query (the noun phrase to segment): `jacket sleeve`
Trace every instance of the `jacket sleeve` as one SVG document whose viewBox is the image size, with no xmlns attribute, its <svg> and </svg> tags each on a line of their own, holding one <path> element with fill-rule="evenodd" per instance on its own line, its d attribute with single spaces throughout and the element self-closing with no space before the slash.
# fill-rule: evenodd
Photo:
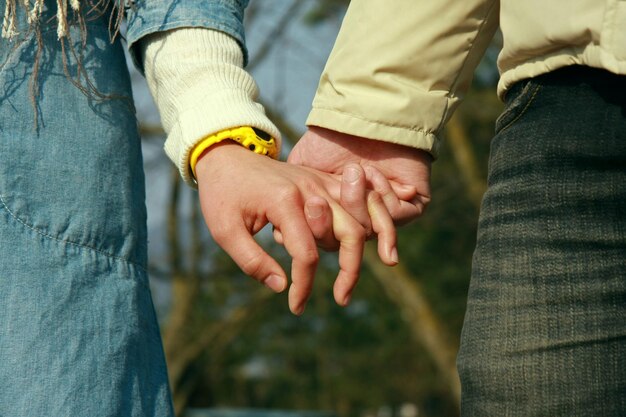
<svg viewBox="0 0 626 417">
<path fill-rule="evenodd" d="M 376 0 L 352 0 L 349 7 L 336 42 L 322 75 L 307 123 L 363 137 L 397 143 L 426 150 L 436 156 L 438 147 L 437 135 L 468 89 L 475 69 L 498 26 L 499 0 L 465 0 L 461 1 L 421 0 L 395 0 L 391 2 Z"/>
</svg>

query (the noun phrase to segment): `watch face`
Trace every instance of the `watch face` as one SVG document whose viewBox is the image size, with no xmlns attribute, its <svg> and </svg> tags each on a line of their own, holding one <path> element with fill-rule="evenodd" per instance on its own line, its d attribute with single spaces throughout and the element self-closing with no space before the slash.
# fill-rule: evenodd
<svg viewBox="0 0 626 417">
<path fill-rule="evenodd" d="M 270 135 L 263 131 L 259 129 L 253 127 L 252 129 L 253 129 L 258 138 L 263 140 L 267 142 L 271 141 L 272 137 Z"/>
</svg>

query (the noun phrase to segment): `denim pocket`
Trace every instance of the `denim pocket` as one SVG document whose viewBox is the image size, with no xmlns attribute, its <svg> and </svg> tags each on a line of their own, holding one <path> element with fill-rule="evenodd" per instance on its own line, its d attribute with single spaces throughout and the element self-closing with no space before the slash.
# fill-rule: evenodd
<svg viewBox="0 0 626 417">
<path fill-rule="evenodd" d="M 502 113 L 497 119 L 495 133 L 499 133 L 507 129 L 524 116 L 534 101 L 542 86 L 532 79 L 525 79 L 514 84 L 507 93 L 505 107 Z"/>
</svg>

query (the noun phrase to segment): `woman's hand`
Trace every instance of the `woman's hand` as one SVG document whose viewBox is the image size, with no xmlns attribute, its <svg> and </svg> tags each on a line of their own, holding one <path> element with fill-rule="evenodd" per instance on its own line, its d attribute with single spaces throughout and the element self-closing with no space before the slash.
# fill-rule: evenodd
<svg viewBox="0 0 626 417">
<path fill-rule="evenodd" d="M 310 295 L 319 256 L 316 244 L 332 246 L 329 235 L 338 242 L 340 270 L 334 285 L 334 297 L 338 304 L 346 306 L 358 279 L 367 230 L 338 203 L 343 185 L 338 177 L 311 169 L 273 160 L 256 154 L 232 142 L 223 142 L 210 148 L 197 163 L 196 171 L 203 215 L 214 240 L 231 256 L 243 272 L 277 292 L 285 290 L 288 285 L 287 276 L 278 263 L 261 248 L 252 237 L 268 223 L 272 223 L 282 244 L 293 259 L 289 292 L 289 308 L 295 314 L 301 314 Z M 396 264 L 388 247 L 395 247 L 395 228 L 382 200 L 372 197 L 372 229 L 384 237 L 381 259 L 389 264 Z"/>
</svg>

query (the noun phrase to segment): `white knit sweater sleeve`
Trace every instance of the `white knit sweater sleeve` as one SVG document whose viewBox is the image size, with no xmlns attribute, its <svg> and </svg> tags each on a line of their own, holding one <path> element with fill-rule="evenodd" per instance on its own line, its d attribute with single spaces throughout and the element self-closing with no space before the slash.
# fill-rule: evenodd
<svg viewBox="0 0 626 417">
<path fill-rule="evenodd" d="M 258 90 L 253 78 L 243 68 L 243 54 L 237 42 L 226 33 L 204 28 L 182 28 L 150 36 L 144 43 L 144 66 L 146 79 L 159 111 L 162 123 L 167 135 L 165 151 L 179 169 L 184 180 L 193 186 L 189 163 L 190 153 L 197 144 L 210 135 L 226 129 L 242 126 L 251 126 L 262 130 L 274 137 L 280 147 L 280 134 L 278 130 L 265 114 L 262 106 L 256 102 Z"/>
</svg>

